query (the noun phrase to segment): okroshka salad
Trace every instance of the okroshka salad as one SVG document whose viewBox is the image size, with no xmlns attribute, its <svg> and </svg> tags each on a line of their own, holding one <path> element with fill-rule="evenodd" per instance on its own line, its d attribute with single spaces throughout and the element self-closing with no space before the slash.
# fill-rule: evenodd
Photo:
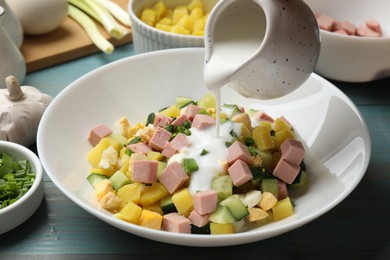
<svg viewBox="0 0 390 260">
<path fill-rule="evenodd" d="M 273 118 L 264 112 L 251 109 L 246 110 L 236 104 L 225 104 L 220 107 L 220 125 L 217 129 L 215 97 L 210 93 L 197 101 L 181 96 L 176 98 L 176 103 L 159 111 L 152 112 L 146 116 L 145 122 L 131 124 L 126 117 L 120 118 L 117 124 L 111 127 L 100 124 L 91 129 L 88 138 L 93 147 L 88 153 L 87 158 L 91 168 L 87 179 L 94 188 L 97 201 L 102 209 L 112 212 L 114 217 L 144 227 L 171 232 L 199 234 L 228 234 L 240 232 L 294 215 L 294 201 L 290 194 L 292 189 L 306 189 L 308 180 L 303 159 L 305 150 L 301 142 L 297 139 L 292 126 L 284 117 Z"/>
</svg>

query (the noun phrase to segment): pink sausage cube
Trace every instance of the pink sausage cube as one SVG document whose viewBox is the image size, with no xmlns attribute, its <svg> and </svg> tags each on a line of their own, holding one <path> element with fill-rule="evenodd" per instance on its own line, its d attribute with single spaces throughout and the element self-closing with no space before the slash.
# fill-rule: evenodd
<svg viewBox="0 0 390 260">
<path fill-rule="evenodd" d="M 287 197 L 288 197 L 288 191 L 286 182 L 283 181 L 279 179 L 278 182 L 278 200 L 281 200 Z"/>
<path fill-rule="evenodd" d="M 202 114 L 197 114 L 194 118 L 192 122 L 192 127 L 200 129 L 203 128 L 208 127 L 214 125 L 215 125 L 216 121 L 213 117 L 208 115 Z"/>
<path fill-rule="evenodd" d="M 197 211 L 193 210 L 190 214 L 188 218 L 191 222 L 194 225 L 198 227 L 202 227 L 209 223 L 209 218 L 210 214 L 208 214 L 200 215 Z"/>
<path fill-rule="evenodd" d="M 172 134 L 168 131 L 163 128 L 159 127 L 157 127 L 156 130 L 151 138 L 149 142 L 149 146 L 158 151 L 162 151 L 164 147 L 166 142 L 169 141 L 170 138 Z"/>
<path fill-rule="evenodd" d="M 189 120 L 188 116 L 184 114 L 181 114 L 180 116 L 175 119 L 172 123 L 172 125 L 177 126 L 178 126 L 182 125 L 185 121 Z"/>
<path fill-rule="evenodd" d="M 266 113 L 262 111 L 258 111 L 254 113 L 252 117 L 254 119 L 257 121 L 268 121 L 272 123 L 274 122 L 274 119 Z"/>
<path fill-rule="evenodd" d="M 302 161 L 304 157 L 305 151 L 305 150 L 301 142 L 295 139 L 293 139 L 289 138 L 282 143 L 280 147 L 281 153 L 282 153 L 282 157 L 287 161 L 292 164 L 299 165 Z"/>
<path fill-rule="evenodd" d="M 317 16 L 317 22 L 319 26 L 319 28 L 328 31 L 332 31 L 333 27 L 335 23 L 335 20 L 331 17 L 324 14 L 321 14 Z"/>
<path fill-rule="evenodd" d="M 253 160 L 251 155 L 248 150 L 248 147 L 238 141 L 235 141 L 227 150 L 228 155 L 227 159 L 229 164 L 231 165 L 232 164 L 237 160 L 239 159 L 249 164 L 252 164 Z"/>
<path fill-rule="evenodd" d="M 156 127 L 163 127 L 163 128 L 171 123 L 174 120 L 171 117 L 160 114 L 157 114 L 154 123 L 155 128 Z"/>
<path fill-rule="evenodd" d="M 381 26 L 377 20 L 375 19 L 370 19 L 365 22 L 365 23 L 367 27 L 376 32 L 379 33 L 380 36 L 382 36 L 382 31 Z"/>
<path fill-rule="evenodd" d="M 204 190 L 193 194 L 193 202 L 194 210 L 200 214 L 201 215 L 207 214 L 212 212 L 216 210 L 217 202 L 217 192 L 213 190 Z"/>
<path fill-rule="evenodd" d="M 300 169 L 299 165 L 292 164 L 281 158 L 274 169 L 273 174 L 276 177 L 289 184 L 291 184 L 295 179 L 299 173 Z"/>
<path fill-rule="evenodd" d="M 171 213 L 170 213 L 163 216 L 162 225 L 162 229 L 165 231 L 179 233 L 185 233 L 190 234 L 191 232 L 191 221 L 185 217 L 175 212 Z"/>
<path fill-rule="evenodd" d="M 172 194 L 185 184 L 185 183 L 189 178 L 188 176 L 181 165 L 181 164 L 176 161 L 173 162 L 168 164 L 167 166 L 162 172 L 159 178 L 160 181 L 164 186 L 170 194 Z"/>
<path fill-rule="evenodd" d="M 100 124 L 96 126 L 89 132 L 88 138 L 89 142 L 94 146 L 95 146 L 99 143 L 101 139 L 111 134 L 112 132 L 112 130 L 103 124 Z"/>
<path fill-rule="evenodd" d="M 143 142 L 137 142 L 139 143 L 131 144 L 127 145 L 126 147 L 130 150 L 135 153 L 141 153 L 145 154 L 153 149 L 150 146 Z"/>
<path fill-rule="evenodd" d="M 341 21 L 343 22 L 336 22 L 334 26 L 333 31 L 336 31 L 340 30 L 344 31 L 349 35 L 354 35 L 356 30 L 356 26 L 350 22 L 346 21 Z"/>
<path fill-rule="evenodd" d="M 196 115 L 200 112 L 201 108 L 201 107 L 191 104 L 182 109 L 182 114 L 186 115 L 189 120 L 192 121 Z"/>
<path fill-rule="evenodd" d="M 177 151 L 172 145 L 169 141 L 167 141 L 161 153 L 163 155 L 168 158 L 171 158 Z"/>
<path fill-rule="evenodd" d="M 158 167 L 158 163 L 157 161 L 147 160 L 135 160 L 133 164 L 132 175 L 132 179 L 134 182 L 151 183 L 156 182 L 157 178 Z"/>
<path fill-rule="evenodd" d="M 370 37 L 380 37 L 380 35 L 379 33 L 372 30 L 364 25 L 362 25 L 357 27 L 356 34 L 357 36 Z"/>
<path fill-rule="evenodd" d="M 341 29 L 339 30 L 333 31 L 333 33 L 335 33 L 343 35 L 347 35 L 349 34 L 345 31 Z"/>
<path fill-rule="evenodd" d="M 189 145 L 191 143 L 188 140 L 186 135 L 182 133 L 178 133 L 170 142 L 173 147 L 178 151 L 180 151 L 185 147 Z"/>
<path fill-rule="evenodd" d="M 238 159 L 228 168 L 228 172 L 231 178 L 233 183 L 235 186 L 239 186 L 245 183 L 253 178 L 253 176 L 247 163 L 239 159 Z"/>
</svg>

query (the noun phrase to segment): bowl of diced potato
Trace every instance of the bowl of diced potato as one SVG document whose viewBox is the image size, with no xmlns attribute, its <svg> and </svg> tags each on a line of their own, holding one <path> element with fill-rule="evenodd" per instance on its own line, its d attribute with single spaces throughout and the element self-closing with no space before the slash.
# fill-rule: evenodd
<svg viewBox="0 0 390 260">
<path fill-rule="evenodd" d="M 128 10 L 132 24 L 133 44 L 136 53 L 141 53 L 163 49 L 189 47 L 204 47 L 204 28 L 206 24 L 209 13 L 219 0 L 129 0 Z"/>
</svg>

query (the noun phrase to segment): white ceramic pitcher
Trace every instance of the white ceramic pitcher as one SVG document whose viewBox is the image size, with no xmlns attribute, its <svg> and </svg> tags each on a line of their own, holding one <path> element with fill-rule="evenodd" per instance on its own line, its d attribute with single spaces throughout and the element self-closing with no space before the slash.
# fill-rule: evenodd
<svg viewBox="0 0 390 260">
<path fill-rule="evenodd" d="M 210 90 L 217 89 L 225 85 L 231 86 L 244 96 L 262 99 L 268 99 L 280 97 L 289 93 L 298 88 L 302 83 L 306 81 L 313 71 L 318 59 L 320 47 L 319 29 L 314 15 L 310 8 L 301 0 L 222 0 L 214 8 L 210 14 L 205 29 L 205 57 L 204 76 L 206 85 Z"/>
<path fill-rule="evenodd" d="M 23 28 L 21 22 L 15 14 L 11 9 L 8 4 L 5 0 L 0 0 L 0 6 L 2 6 L 5 11 L 4 17 L 5 16 L 4 20 L 3 25 L 7 32 L 18 48 L 21 48 L 23 41 L 24 35 Z"/>
<path fill-rule="evenodd" d="M 5 19 L 5 10 L 0 4 L 0 88 L 6 88 L 5 79 L 8 75 L 14 75 L 18 80 L 18 81 L 22 83 L 25 77 L 26 73 L 26 66 L 25 61 L 20 51 L 11 38 L 4 27 Z"/>
</svg>

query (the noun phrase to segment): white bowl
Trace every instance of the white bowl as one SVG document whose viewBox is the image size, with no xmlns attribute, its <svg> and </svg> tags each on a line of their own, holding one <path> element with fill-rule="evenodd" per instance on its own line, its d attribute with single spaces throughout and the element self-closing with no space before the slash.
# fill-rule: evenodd
<svg viewBox="0 0 390 260">
<path fill-rule="evenodd" d="M 4 141 L 0 141 L 0 154 L 4 152 L 11 155 L 18 160 L 28 160 L 36 174 L 35 181 L 28 191 L 22 197 L 12 204 L 0 210 L 0 235 L 18 226 L 28 219 L 37 209 L 41 203 L 44 195 L 43 178 L 43 171 L 41 163 L 37 155 L 27 148 L 21 145 L 12 142 Z"/>
<path fill-rule="evenodd" d="M 158 1 L 155 0 L 129 0 L 128 9 L 132 26 L 132 32 L 134 49 L 136 53 L 142 53 L 157 50 L 173 48 L 188 47 L 204 47 L 204 37 L 198 36 L 183 35 L 170 33 L 157 29 L 144 23 L 139 17 L 143 9 L 149 8 Z M 172 9 L 179 5 L 188 5 L 193 0 L 162 0 L 168 8 Z M 210 12 L 212 8 L 219 0 L 206 0 L 208 1 L 203 1 L 205 9 L 205 13 Z"/>
<path fill-rule="evenodd" d="M 314 74 L 298 90 L 280 99 L 262 101 L 244 98 L 230 88 L 222 88 L 222 101 L 264 110 L 273 116 L 284 115 L 292 124 L 296 132 L 303 141 L 307 151 L 305 160 L 310 177 L 310 188 L 306 193 L 294 199 L 297 205 L 293 216 L 243 233 L 224 235 L 201 235 L 181 234 L 149 229 L 122 221 L 97 208 L 94 192 L 87 180 L 90 167 L 86 159 L 86 153 L 92 148 L 87 139 L 90 129 L 101 122 L 111 127 L 123 116 L 127 116 L 131 124 L 142 121 L 147 114 L 174 103 L 177 96 L 187 96 L 198 99 L 208 92 L 203 83 L 203 70 L 204 48 L 181 48 L 147 53 L 130 57 L 104 66 L 82 77 L 64 89 L 53 101 L 44 113 L 38 130 L 37 147 L 43 165 L 48 175 L 59 189 L 69 198 L 92 215 L 118 228 L 143 237 L 167 243 L 195 246 L 223 246 L 246 243 L 269 238 L 299 227 L 317 218 L 337 205 L 351 193 L 361 180 L 367 168 L 371 152 L 371 143 L 367 127 L 361 115 L 349 98 L 329 82 Z"/>
<path fill-rule="evenodd" d="M 380 22 L 384 36 L 380 38 L 351 36 L 341 35 L 322 30 L 320 33 L 322 42 L 320 56 L 315 71 L 319 74 L 330 79 L 348 82 L 366 82 L 385 78 L 390 76 L 390 17 L 388 11 L 390 8 L 390 2 L 386 0 L 374 0 L 370 1 L 362 0 L 329 0 L 325 1 L 317 0 L 305 0 L 315 13 L 327 14 L 337 20 L 344 21 L 349 21 L 357 25 L 361 25 L 367 20 L 374 18 Z"/>
</svg>

